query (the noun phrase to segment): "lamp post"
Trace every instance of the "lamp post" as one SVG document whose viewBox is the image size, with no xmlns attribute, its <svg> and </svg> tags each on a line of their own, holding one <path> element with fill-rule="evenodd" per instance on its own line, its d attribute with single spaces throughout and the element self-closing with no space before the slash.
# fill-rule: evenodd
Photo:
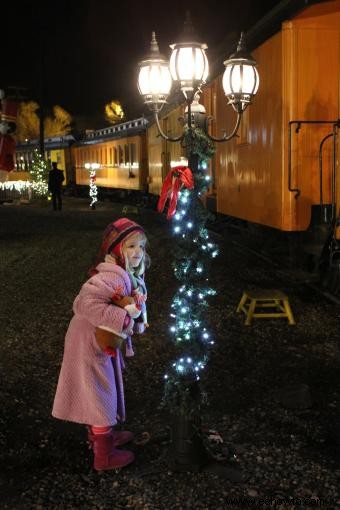
<svg viewBox="0 0 340 510">
<path fill-rule="evenodd" d="M 98 192 L 96 184 L 96 171 L 100 168 L 100 164 L 98 163 L 85 163 L 85 168 L 90 171 L 90 172 L 89 195 L 91 200 L 90 205 L 90 206 L 94 211 L 95 207 L 95 203 L 99 200 L 97 198 Z"/>
<path fill-rule="evenodd" d="M 242 33 L 235 53 L 224 62 L 225 68 L 222 83 L 227 100 L 237 114 L 232 132 L 219 138 L 209 134 L 209 123 L 204 106 L 199 103 L 201 89 L 208 77 L 209 65 L 205 51 L 208 46 L 198 41 L 193 29 L 188 13 L 180 42 L 171 45 L 170 65 L 160 53 L 154 31 L 152 35 L 150 53 L 139 65 L 138 87 L 145 103 L 153 113 L 160 134 L 166 141 L 179 142 L 186 148 L 188 164 L 172 168 L 165 180 L 157 209 L 162 210 L 166 201 L 170 197 L 167 217 L 173 219 L 174 233 L 177 237 L 174 268 L 176 277 L 182 284 L 173 298 L 170 317 L 172 322 L 170 332 L 178 348 L 179 355 L 165 376 L 165 399 L 172 414 L 173 422 L 171 431 L 173 467 L 178 471 L 198 470 L 207 462 L 206 443 L 201 432 L 201 405 L 205 395 L 200 385 L 200 376 L 208 362 L 208 352 L 214 342 L 202 319 L 207 306 L 206 298 L 216 292 L 208 285 L 208 264 L 218 253 L 217 246 L 209 238 L 209 233 L 205 225 L 208 216 L 201 199 L 208 187 L 207 162 L 215 150 L 214 142 L 225 142 L 236 136 L 243 113 L 258 90 L 259 78 L 254 59 L 247 53 Z M 159 115 L 170 93 L 172 80 L 180 86 L 186 105 L 182 133 L 173 138 L 162 132 Z"/>
</svg>

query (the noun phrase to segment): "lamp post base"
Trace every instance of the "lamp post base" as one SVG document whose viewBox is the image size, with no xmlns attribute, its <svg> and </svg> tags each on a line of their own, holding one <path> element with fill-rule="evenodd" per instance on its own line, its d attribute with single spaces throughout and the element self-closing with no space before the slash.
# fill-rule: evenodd
<svg viewBox="0 0 340 510">
<path fill-rule="evenodd" d="M 209 461 L 208 457 L 201 440 L 198 434 L 196 424 L 187 416 L 183 414 L 174 415 L 173 417 L 171 433 L 171 466 L 173 470 L 178 472 L 189 471 L 200 471 Z"/>
<path fill-rule="evenodd" d="M 244 482 L 246 478 L 233 462 L 217 462 L 209 453 L 209 448 L 207 448 L 199 432 L 200 428 L 198 423 L 185 414 L 180 414 L 173 416 L 171 432 L 170 455 L 170 468 L 175 472 L 197 472 L 212 473 L 236 483 L 240 483 Z M 230 458 L 234 457 L 230 454 Z"/>
</svg>

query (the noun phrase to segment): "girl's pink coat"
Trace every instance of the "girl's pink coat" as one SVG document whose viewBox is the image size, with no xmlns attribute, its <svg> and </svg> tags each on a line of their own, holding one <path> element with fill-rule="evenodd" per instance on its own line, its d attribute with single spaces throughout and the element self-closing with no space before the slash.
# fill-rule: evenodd
<svg viewBox="0 0 340 510">
<path fill-rule="evenodd" d="M 128 274 L 120 267 L 111 263 L 102 263 L 97 266 L 98 273 L 84 284 L 74 302 L 73 309 L 75 314 L 70 323 L 65 339 L 64 354 L 52 412 L 53 417 L 74 422 L 100 426 L 113 425 L 117 423 L 117 418 L 123 422 L 125 418 L 124 393 L 122 377 L 123 359 L 119 350 L 116 358 L 112 358 L 101 351 L 96 341 L 95 334 L 95 328 L 99 326 L 105 326 L 121 334 L 126 314 L 125 310 L 109 303 L 112 295 L 118 291 L 122 296 L 131 295 L 131 284 Z"/>
</svg>

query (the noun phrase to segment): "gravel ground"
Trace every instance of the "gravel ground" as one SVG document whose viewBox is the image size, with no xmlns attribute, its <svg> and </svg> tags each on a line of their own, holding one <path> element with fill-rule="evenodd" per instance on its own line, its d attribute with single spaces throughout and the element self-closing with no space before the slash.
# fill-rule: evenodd
<svg viewBox="0 0 340 510">
<path fill-rule="evenodd" d="M 173 244 L 166 219 L 150 209 L 140 209 L 139 214 L 126 214 L 144 225 L 149 235 L 152 265 L 147 276 L 149 293 L 148 309 L 151 327 L 135 344 L 136 356 L 128 362 L 125 378 L 128 420 L 126 426 L 138 434 L 147 431 L 151 438 L 145 445 L 132 445 L 137 462 L 121 471 L 98 474 L 92 470 L 83 427 L 54 420 L 50 414 L 62 356 L 64 337 L 72 312 L 72 304 L 99 245 L 103 230 L 109 222 L 122 216 L 122 204 L 99 204 L 95 211 L 89 210 L 85 200 L 67 198 L 61 214 L 41 205 L 0 205 L 1 334 L 0 353 L 1 378 L 0 393 L 0 425 L 1 507 L 5 509 L 160 509 L 205 509 L 246 508 L 251 506 L 283 508 L 340 508 L 340 468 L 339 307 L 326 301 L 314 291 L 283 275 L 234 243 L 238 233 L 216 235 L 221 253 L 211 271 L 210 280 L 217 293 L 210 301 L 207 322 L 215 335 L 216 344 L 204 376 L 210 404 L 205 412 L 204 423 L 217 430 L 223 438 L 225 446 L 237 453 L 234 463 L 216 463 L 201 472 L 176 473 L 170 468 L 169 418 L 160 405 L 163 387 L 163 374 L 175 353 L 167 334 L 169 306 L 177 285 L 172 273 L 169 250 Z M 297 324 L 290 327 L 284 319 L 256 320 L 251 327 L 244 327 L 244 316 L 234 313 L 244 288 L 265 288 L 279 288 L 288 294 Z M 235 470 L 243 478 L 238 482 L 232 481 Z"/>
</svg>

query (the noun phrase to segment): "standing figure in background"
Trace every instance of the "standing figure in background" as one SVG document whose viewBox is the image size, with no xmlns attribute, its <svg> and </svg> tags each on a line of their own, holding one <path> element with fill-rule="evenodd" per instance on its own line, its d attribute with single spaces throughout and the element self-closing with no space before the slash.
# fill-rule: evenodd
<svg viewBox="0 0 340 510">
<path fill-rule="evenodd" d="M 58 169 L 56 162 L 52 162 L 52 170 L 49 171 L 48 188 L 52 195 L 52 200 L 53 210 L 57 210 L 61 211 L 62 207 L 62 199 L 61 195 L 62 189 L 62 184 L 65 178 L 62 170 Z"/>
<path fill-rule="evenodd" d="M 94 457 L 94 469 L 98 471 L 114 469 L 126 466 L 134 460 L 134 454 L 128 450 L 120 450 L 119 447 L 134 439 L 132 432 L 115 430 L 113 426 L 125 421 L 125 407 L 122 371 L 125 366 L 121 349 L 124 345 L 125 357 L 134 356 L 130 337 L 134 333 L 141 333 L 148 327 L 145 302 L 147 297 L 144 279 L 144 273 L 149 264 L 149 258 L 145 250 L 146 238 L 143 228 L 125 217 L 108 225 L 104 233 L 103 241 L 95 266 L 90 271 L 91 277 L 82 287 L 73 304 L 74 316 L 71 321 L 65 339 L 64 355 L 53 407 L 52 415 L 60 419 L 87 425 L 89 441 L 93 449 Z"/>
</svg>

